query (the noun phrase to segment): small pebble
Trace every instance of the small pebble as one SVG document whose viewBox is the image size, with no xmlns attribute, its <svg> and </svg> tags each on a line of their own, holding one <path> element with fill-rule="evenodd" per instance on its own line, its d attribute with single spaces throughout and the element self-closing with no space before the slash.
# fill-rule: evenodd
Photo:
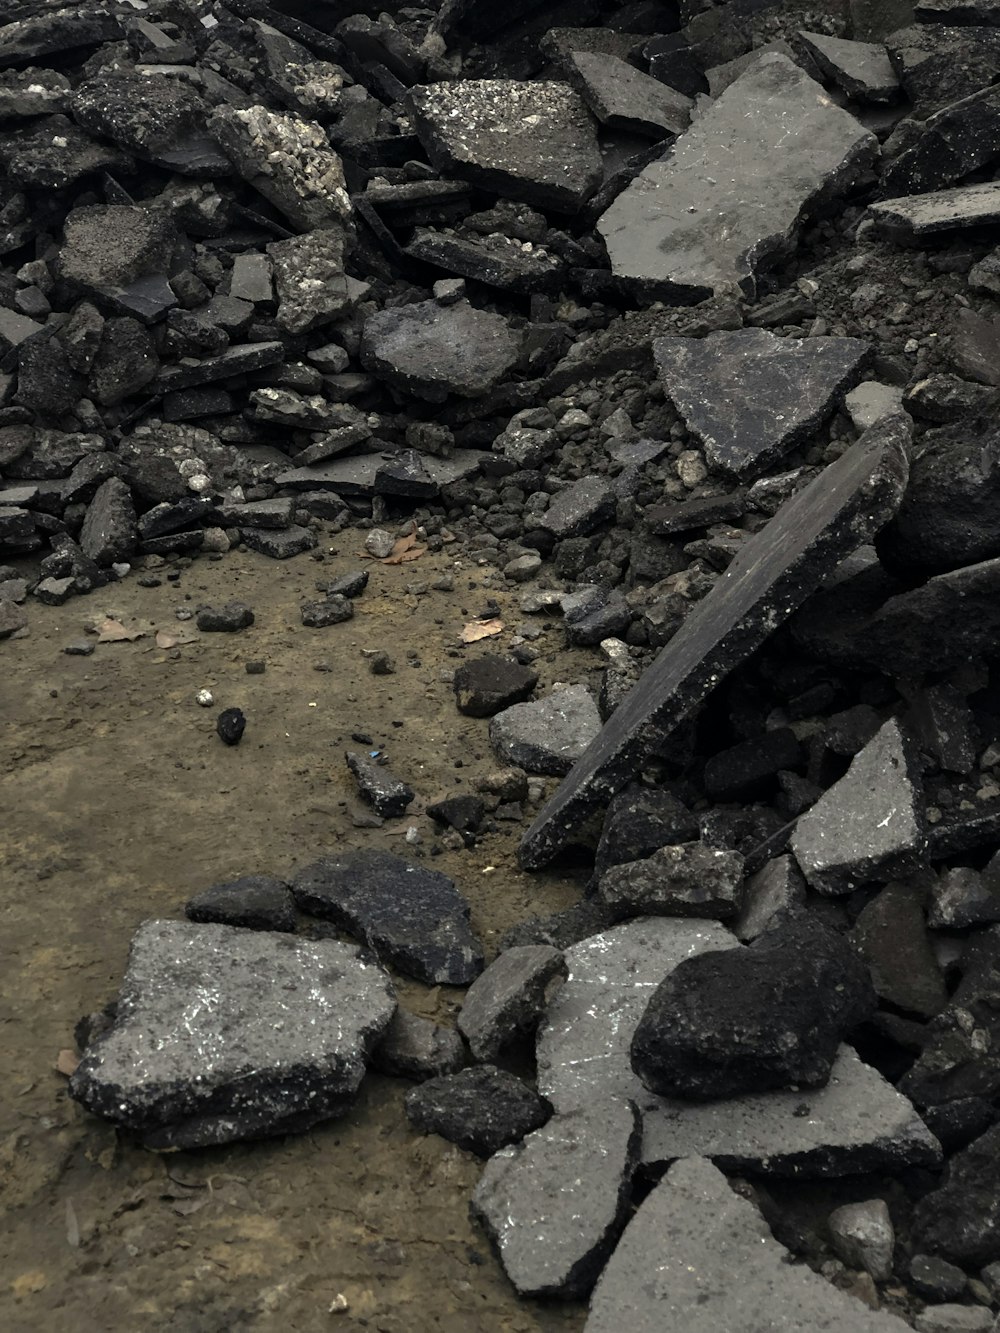
<svg viewBox="0 0 1000 1333">
<path fill-rule="evenodd" d="M 65 646 L 63 650 L 66 655 L 83 656 L 89 656 L 94 652 L 95 646 L 92 642 L 82 640 L 73 642 Z"/>
<path fill-rule="evenodd" d="M 249 675 L 261 675 L 265 673 L 266 665 L 264 661 L 259 660 L 248 661 L 245 665 L 245 672 Z"/>
<path fill-rule="evenodd" d="M 246 717 L 239 708 L 228 708 L 218 715 L 216 727 L 217 733 L 226 745 L 233 746 L 239 743 L 244 733 L 246 725 Z"/>
<path fill-rule="evenodd" d="M 201 689 L 196 696 L 196 702 L 202 707 L 210 707 L 214 702 L 214 696 L 208 689 Z"/>
</svg>

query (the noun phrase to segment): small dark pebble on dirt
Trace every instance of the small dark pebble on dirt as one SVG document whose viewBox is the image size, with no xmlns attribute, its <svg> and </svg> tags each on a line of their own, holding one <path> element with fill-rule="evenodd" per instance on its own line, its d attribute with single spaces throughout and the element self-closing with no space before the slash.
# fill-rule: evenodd
<svg viewBox="0 0 1000 1333">
<path fill-rule="evenodd" d="M 242 738 L 246 725 L 246 717 L 239 708 L 230 708 L 223 711 L 218 717 L 216 727 L 218 734 L 225 744 L 232 746 L 237 745 Z"/>
</svg>

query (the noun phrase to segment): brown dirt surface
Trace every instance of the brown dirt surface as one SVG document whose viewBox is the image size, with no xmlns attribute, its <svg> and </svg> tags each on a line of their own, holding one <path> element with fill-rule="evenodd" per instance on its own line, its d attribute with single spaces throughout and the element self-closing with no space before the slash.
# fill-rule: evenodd
<svg viewBox="0 0 1000 1333">
<path fill-rule="evenodd" d="M 143 589 L 134 577 L 57 608 L 31 604 L 29 636 L 1 644 L 0 714 L 3 718 L 0 991 L 5 1062 L 0 1107 L 0 1326 L 15 1333 L 54 1328 L 230 1333 L 236 1330 L 377 1330 L 383 1333 L 574 1330 L 583 1326 L 582 1306 L 519 1301 L 467 1209 L 481 1163 L 439 1138 L 417 1135 L 402 1113 L 407 1084 L 369 1075 L 350 1115 L 298 1137 L 162 1156 L 146 1152 L 72 1102 L 56 1065 L 80 1016 L 103 1007 L 117 992 L 132 934 L 144 918 L 181 916 L 187 897 L 211 884 L 254 871 L 287 875 L 334 846 L 381 846 L 427 858 L 436 834 L 421 808 L 441 796 L 470 790 L 473 777 L 499 767 L 489 749 L 486 722 L 460 716 L 444 672 L 511 637 L 460 647 L 461 626 L 496 596 L 509 627 L 524 619 L 500 579 L 449 549 L 397 568 L 375 564 L 352 621 L 321 630 L 301 626 L 298 605 L 316 596 L 315 581 L 359 567 L 362 535 L 348 530 L 322 564 L 304 556 L 281 564 L 243 552 L 181 565 L 180 579 Z M 447 850 L 433 860 L 468 896 L 489 957 L 507 926 L 574 902 L 581 887 L 567 878 L 519 873 L 514 856 L 522 825 L 511 822 L 468 851 Z M 367 732 L 418 794 L 408 816 L 379 828 L 355 826 L 359 803 L 342 755 L 353 731 Z M 257 623 L 237 634 L 201 634 L 174 612 L 234 598 L 252 605 Z M 101 643 L 90 657 L 65 655 L 65 644 L 85 638 L 84 623 L 108 612 L 150 634 L 133 642 Z M 555 630 L 539 640 L 543 689 L 558 679 L 581 680 L 598 665 L 596 652 L 565 657 Z M 423 1015 L 452 1023 L 462 992 L 399 981 L 402 1002 Z M 247 732 L 239 747 L 225 747 L 214 732 L 217 712 L 234 705 L 247 713 Z M 361 650 L 385 648 L 396 660 L 396 674 L 375 678 Z M 154 629 L 192 630 L 194 642 L 166 651 L 155 646 Z M 455 590 L 415 592 L 451 571 Z M 400 834 L 413 823 L 422 831 L 421 846 L 408 848 Z M 200 708 L 194 698 L 205 687 L 215 695 L 213 708 Z M 267 662 L 264 675 L 245 674 L 253 658 Z"/>
</svg>

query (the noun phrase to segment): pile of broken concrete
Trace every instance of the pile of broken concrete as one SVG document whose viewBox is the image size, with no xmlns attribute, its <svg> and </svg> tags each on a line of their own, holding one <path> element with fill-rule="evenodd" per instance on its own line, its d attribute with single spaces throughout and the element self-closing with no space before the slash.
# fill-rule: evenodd
<svg viewBox="0 0 1000 1333">
<path fill-rule="evenodd" d="M 457 707 L 480 720 L 506 773 L 440 809 L 458 849 L 523 814 L 530 774 L 563 779 L 520 841 L 526 869 L 584 846 L 595 871 L 578 907 L 516 928 L 488 968 L 460 888 L 422 862 L 368 850 L 322 859 L 285 881 L 257 873 L 205 892 L 181 921 L 141 925 L 116 1007 L 89 1023 L 72 1095 L 159 1149 L 303 1130 L 349 1107 L 368 1066 L 418 1082 L 406 1101 L 411 1121 L 488 1158 L 473 1204 L 518 1292 L 591 1298 L 590 1327 L 756 1328 L 769 1308 L 795 1328 L 987 1330 L 1000 1304 L 998 974 L 1000 967 L 1000 611 L 1000 308 L 1000 11 L 993 0 L 834 4 L 817 13 L 792 0 L 490 4 L 452 0 L 385 16 L 374 6 L 256 0 L 113 0 L 83 7 L 18 0 L 0 30 L 0 555 L 0 638 L 30 634 L 29 598 L 57 604 L 138 572 L 146 579 L 234 545 L 286 559 L 349 525 L 384 532 L 412 522 L 429 545 L 450 540 L 524 595 L 513 657 L 470 658 L 455 675 Z M 605 667 L 598 698 L 579 680 L 538 699 L 535 663 L 552 634 Z M 469 986 L 455 1032 L 398 1007 L 389 968 L 428 985 Z M 783 1200 L 834 1177 L 851 1197 L 812 1233 L 792 1224 Z M 413 792 L 357 752 L 351 768 L 380 819 L 403 815 Z M 357 581 L 327 586 L 305 624 L 336 636 Z M 526 1038 L 535 1041 L 535 1085 L 510 1071 Z"/>
</svg>

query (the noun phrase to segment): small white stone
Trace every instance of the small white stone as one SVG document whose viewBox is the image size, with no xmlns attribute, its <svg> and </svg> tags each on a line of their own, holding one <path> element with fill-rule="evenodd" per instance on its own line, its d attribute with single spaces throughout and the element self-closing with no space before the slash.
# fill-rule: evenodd
<svg viewBox="0 0 1000 1333">
<path fill-rule="evenodd" d="M 211 707 L 214 702 L 214 695 L 207 689 L 201 689 L 196 696 L 196 702 L 203 707 Z"/>
</svg>

